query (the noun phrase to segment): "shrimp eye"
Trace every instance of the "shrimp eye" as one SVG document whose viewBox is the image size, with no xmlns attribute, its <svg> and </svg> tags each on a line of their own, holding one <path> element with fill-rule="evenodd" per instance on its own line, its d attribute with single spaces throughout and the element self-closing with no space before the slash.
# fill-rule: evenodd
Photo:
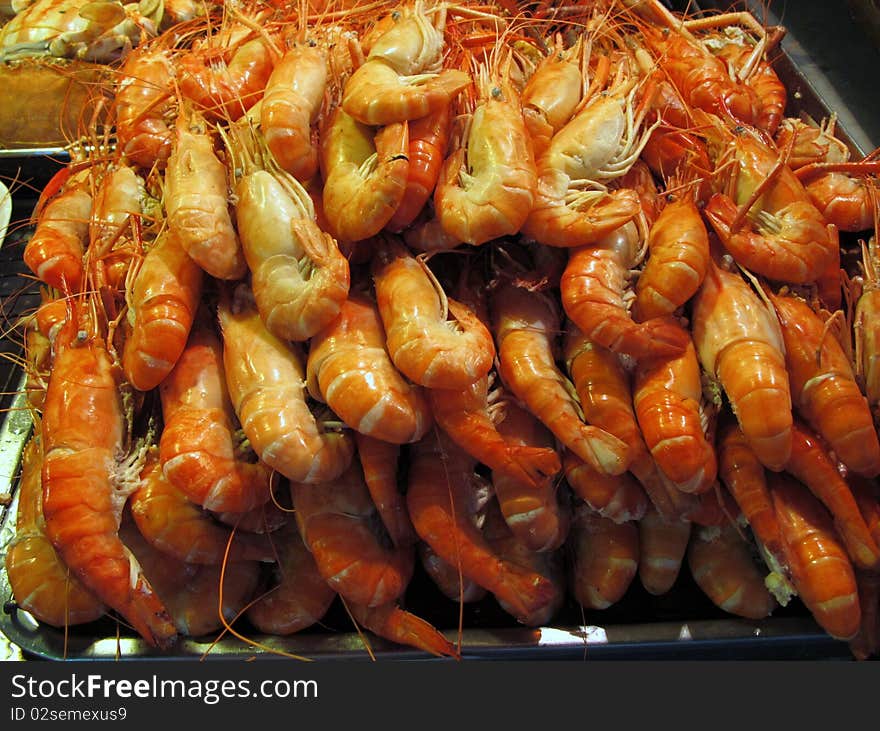
<svg viewBox="0 0 880 731">
<path fill-rule="evenodd" d="M 82 343 L 87 341 L 88 337 L 88 333 L 83 330 L 79 330 L 76 335 L 77 342 Z"/>
<path fill-rule="evenodd" d="M 493 87 L 492 92 L 491 90 L 491 95 L 493 99 L 497 99 L 501 98 L 502 94 L 502 90 L 498 87 Z"/>
<path fill-rule="evenodd" d="M 401 15 L 400 11 L 396 10 L 391 13 L 392 20 L 396 22 L 400 19 Z"/>
</svg>

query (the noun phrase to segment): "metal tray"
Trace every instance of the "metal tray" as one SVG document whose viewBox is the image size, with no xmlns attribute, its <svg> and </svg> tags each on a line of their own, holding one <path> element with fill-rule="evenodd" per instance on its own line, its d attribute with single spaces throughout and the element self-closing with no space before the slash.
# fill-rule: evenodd
<svg viewBox="0 0 880 731">
<path fill-rule="evenodd" d="M 734 618 L 710 604 L 684 568 L 673 590 L 659 598 L 646 593 L 636 577 L 624 599 L 604 612 L 584 611 L 569 598 L 549 627 L 528 628 L 515 625 L 491 598 L 464 607 L 460 626 L 458 605 L 441 595 L 418 569 L 407 594 L 407 608 L 433 622 L 453 642 L 460 641 L 463 658 L 480 660 L 513 659 L 523 660 L 788 659 L 852 660 L 848 644 L 832 639 L 819 627 L 797 598 L 765 621 L 751 621 Z M 0 430 L 0 491 L 12 494 L 12 500 L 0 516 L 0 631 L 31 660 L 217 659 L 282 658 L 284 653 L 322 660 L 424 660 L 430 656 L 369 635 L 369 652 L 338 599 L 319 625 L 289 637 L 260 636 L 240 622 L 234 626 L 261 648 L 227 633 L 219 638 L 185 638 L 170 652 L 159 652 L 109 618 L 64 630 L 37 624 L 30 615 L 14 607 L 3 559 L 13 533 L 17 499 L 15 488 L 21 453 L 32 428 L 25 406 L 22 375 L 13 374 L 7 414 Z M 840 131 L 856 157 L 877 145 L 842 101 L 827 77 L 800 45 L 795 35 L 788 33 L 773 64 L 791 94 L 790 114 L 807 114 L 820 121 L 833 108 L 838 114 Z M 24 176 L 38 176 L 64 161 L 64 150 L 18 150 L 0 158 L 14 159 Z M 769 25 L 779 21 L 769 16 Z"/>
</svg>

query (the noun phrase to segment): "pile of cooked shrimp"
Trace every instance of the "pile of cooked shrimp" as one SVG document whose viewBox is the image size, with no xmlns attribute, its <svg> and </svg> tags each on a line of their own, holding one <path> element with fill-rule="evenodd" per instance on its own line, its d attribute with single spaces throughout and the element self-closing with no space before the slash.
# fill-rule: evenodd
<svg viewBox="0 0 880 731">
<path fill-rule="evenodd" d="M 875 420 L 880 400 L 880 312 L 874 183 L 880 160 L 852 160 L 833 123 L 785 117 L 788 93 L 770 64 L 783 32 L 742 13 L 685 18 L 654 0 L 599 0 L 569 5 L 415 1 L 388 12 L 386 4 L 239 5 L 182 23 L 139 45 L 119 64 L 113 129 L 90 130 L 38 201 L 23 260 L 42 285 L 43 305 L 24 320 L 28 389 L 36 429 L 23 457 L 16 535 L 6 556 L 16 604 L 50 626 L 82 624 L 109 613 L 158 648 L 233 626 L 284 636 L 314 626 L 339 596 L 354 623 L 378 636 L 438 655 L 459 656 L 454 631 L 405 610 L 413 572 L 422 570 L 452 603 L 493 598 L 517 623 L 545 626 L 570 599 L 590 611 L 621 601 L 636 578 L 654 596 L 670 592 L 684 571 L 722 611 L 757 621 L 797 597 L 825 631 L 865 659 L 880 646 L 880 451 Z M 861 243 L 859 272 L 842 269 L 840 231 Z"/>
</svg>

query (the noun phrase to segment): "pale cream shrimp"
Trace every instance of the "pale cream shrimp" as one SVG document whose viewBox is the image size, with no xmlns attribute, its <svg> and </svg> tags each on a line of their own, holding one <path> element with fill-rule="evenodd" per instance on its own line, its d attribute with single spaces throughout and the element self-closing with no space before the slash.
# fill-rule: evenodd
<svg viewBox="0 0 880 731">
<path fill-rule="evenodd" d="M 251 446 L 263 462 L 289 479 L 298 482 L 325 482 L 336 478 L 349 466 L 354 453 L 354 444 L 350 433 L 339 428 L 339 422 L 328 417 L 316 418 L 306 402 L 305 358 L 300 347 L 280 340 L 266 329 L 244 285 L 238 285 L 234 301 L 229 295 L 221 301 L 218 312 L 224 343 L 224 363 L 226 379 L 234 409 Z"/>
<path fill-rule="evenodd" d="M 450 103 L 469 82 L 469 75 L 460 70 L 442 68 L 444 42 L 445 10 L 435 14 L 436 26 L 430 22 L 421 2 L 417 1 L 414 5 L 392 14 L 393 23 L 372 43 L 366 60 L 346 82 L 341 105 L 346 113 L 367 125 L 386 125 L 423 117 Z"/>
<path fill-rule="evenodd" d="M 409 382 L 395 367 L 385 347 L 385 334 L 376 304 L 364 297 L 353 295 L 342 304 L 339 316 L 311 339 L 307 365 L 307 384 L 312 397 L 327 404 L 347 425 L 361 433 L 396 444 L 418 441 L 432 425 L 431 411 L 423 389 Z"/>
<path fill-rule="evenodd" d="M 478 100 L 475 109 L 468 119 L 464 139 L 444 162 L 434 193 L 434 209 L 441 226 L 447 235 L 467 244 L 479 245 L 496 238 L 517 233 L 527 218 L 534 202 L 537 176 L 531 145 L 523 118 L 519 95 L 507 78 L 510 57 L 505 64 L 493 74 L 485 66 L 480 69 L 477 82 Z"/>
<path fill-rule="evenodd" d="M 229 198 L 226 168 L 214 152 L 214 143 L 208 132 L 204 118 L 196 112 L 183 113 L 178 117 L 171 154 L 165 172 L 165 191 L 164 202 L 169 226 L 191 258 L 210 275 L 219 279 L 237 280 L 244 276 L 247 270 L 247 264 L 233 224 L 229 208 Z"/>
<path fill-rule="evenodd" d="M 605 474 L 620 474 L 628 468 L 630 455 L 626 444 L 606 431 L 585 423 L 569 382 L 555 364 L 555 337 L 560 329 L 560 318 L 551 300 L 510 283 L 503 283 L 494 291 L 492 299 L 493 329 L 498 344 L 499 374 L 510 391 L 571 450 L 598 471 Z"/>
<path fill-rule="evenodd" d="M 409 142 L 407 123 L 393 123 L 377 130 L 356 120 L 338 106 L 331 114 L 322 132 L 321 143 L 321 169 L 324 180 L 323 197 L 324 212 L 333 232 L 339 239 L 352 242 L 366 239 L 379 233 L 389 222 L 403 199 L 407 187 L 409 170 Z"/>
<path fill-rule="evenodd" d="M 269 331 L 283 340 L 305 341 L 334 320 L 348 295 L 350 279 L 348 260 L 340 251 L 335 239 L 318 226 L 313 199 L 297 179 L 274 166 L 272 162 L 258 152 L 250 153 L 251 143 L 256 142 L 249 129 L 240 128 L 234 131 L 231 139 L 237 168 L 243 172 L 236 182 L 236 220 L 242 248 L 251 276 L 251 284 L 257 308 Z"/>
<path fill-rule="evenodd" d="M 624 81 L 615 88 L 592 99 L 554 136 L 544 153 L 537 161 L 538 182 L 534 206 L 522 229 L 523 234 L 545 245 L 568 247 L 590 244 L 633 219 L 640 211 L 639 197 L 635 191 L 624 188 L 609 193 L 605 184 L 625 174 L 636 161 L 648 139 L 651 129 L 639 134 L 644 117 L 633 109 L 634 97 L 638 87 Z"/>
<path fill-rule="evenodd" d="M 373 260 L 373 278 L 379 311 L 385 330 L 388 353 L 397 368 L 412 381 L 428 388 L 465 388 L 487 374 L 492 366 L 495 350 L 491 335 L 486 327 L 469 307 L 446 296 L 425 263 L 415 257 L 397 240 L 387 238 L 378 243 Z M 454 319 L 447 319 L 447 311 Z"/>
</svg>

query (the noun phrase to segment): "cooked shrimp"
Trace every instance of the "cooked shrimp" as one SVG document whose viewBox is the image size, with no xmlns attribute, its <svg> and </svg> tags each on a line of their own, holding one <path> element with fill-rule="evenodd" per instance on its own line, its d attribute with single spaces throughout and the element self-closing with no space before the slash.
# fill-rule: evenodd
<svg viewBox="0 0 880 731">
<path fill-rule="evenodd" d="M 372 607 L 347 601 L 347 606 L 356 622 L 377 635 L 398 644 L 411 646 L 437 656 L 459 658 L 459 651 L 433 625 L 412 613 L 404 610 L 395 603 Z"/>
<path fill-rule="evenodd" d="M 613 232 L 599 245 L 572 249 L 560 283 L 562 303 L 566 314 L 590 340 L 617 353 L 629 355 L 637 360 L 648 357 L 678 355 L 686 348 L 687 339 L 673 321 L 667 318 L 657 318 L 640 323 L 634 321 L 627 310 L 624 299 L 626 273 L 635 263 L 639 240 L 635 225 L 630 223 Z"/>
<path fill-rule="evenodd" d="M 460 447 L 480 462 L 492 469 L 495 474 L 537 490 L 544 489 L 560 468 L 559 458 L 552 446 L 546 447 L 515 443 L 505 437 L 497 422 L 499 410 L 507 410 L 507 403 L 496 400 L 500 389 L 489 390 L 490 379 L 489 374 L 463 389 L 429 389 L 427 393 L 433 415 L 440 428 Z"/>
<path fill-rule="evenodd" d="M 170 229 L 164 229 L 142 260 L 133 279 L 127 299 L 129 305 L 124 323 L 126 333 L 122 359 L 123 371 L 130 384 L 139 391 L 148 391 L 157 386 L 170 373 L 186 344 L 201 296 L 203 271 L 186 253 Z"/>
<path fill-rule="evenodd" d="M 720 526 L 708 528 L 702 527 L 693 531 L 687 553 L 688 566 L 697 585 L 714 604 L 726 612 L 750 619 L 762 619 L 770 615 L 776 606 L 776 601 L 764 584 L 764 576 L 752 558 L 749 545 L 733 524 L 726 522 Z"/>
<path fill-rule="evenodd" d="M 637 521 L 639 540 L 638 574 L 642 585 L 650 594 L 658 596 L 667 593 L 677 581 L 686 553 L 690 538 L 692 524 L 685 520 L 666 521 L 655 508 L 649 507 L 644 516 Z"/>
<path fill-rule="evenodd" d="M 642 486 L 631 473 L 627 472 L 617 475 L 602 474 L 567 450 L 563 454 L 563 467 L 566 481 L 574 493 L 599 516 L 619 522 L 639 519 L 648 507 L 648 499 Z"/>
<path fill-rule="evenodd" d="M 140 534 L 130 520 L 124 520 L 120 530 L 120 536 L 165 603 L 176 627 L 181 634 L 188 637 L 205 636 L 218 631 L 238 616 L 253 596 L 259 582 L 259 564 L 252 561 L 232 561 L 219 565 L 187 564 L 154 548 Z"/>
<path fill-rule="evenodd" d="M 432 425 L 432 419 L 428 401 L 422 388 L 407 381 L 395 367 L 385 347 L 385 335 L 377 306 L 364 296 L 352 295 L 342 303 L 339 315 L 311 339 L 307 364 L 307 384 L 312 397 L 327 404 L 351 428 L 365 435 L 396 444 L 418 441 Z"/>
<path fill-rule="evenodd" d="M 666 358 L 660 357 L 640 360 L 635 369 L 633 396 L 636 415 L 644 440 L 659 468 L 678 489 L 691 493 L 703 493 L 711 488 L 716 478 L 717 466 L 714 447 L 706 437 L 705 414 L 701 405 L 702 395 L 701 371 L 695 348 L 689 338 L 683 355 Z"/>
<path fill-rule="evenodd" d="M 504 80 L 507 76 L 503 67 L 492 75 L 487 67 L 482 67 L 477 81 L 478 97 L 475 109 L 468 118 L 465 137 L 444 162 L 434 194 L 434 211 L 444 233 L 466 244 L 479 245 L 500 237 L 518 233 L 530 212 L 535 198 L 537 177 L 532 150 L 523 118 L 519 97 L 512 84 Z"/>
<path fill-rule="evenodd" d="M 89 328 L 84 309 L 71 302 L 71 314 L 55 338 L 55 354 L 44 406 L 41 430 L 44 455 L 42 470 L 43 506 L 47 535 L 66 565 L 95 597 L 120 613 L 150 645 L 168 647 L 176 640 L 176 631 L 163 604 L 120 539 L 118 533 L 124 501 L 136 485 L 136 478 L 119 460 L 125 453 L 124 443 L 125 427 L 118 380 L 112 362 L 101 337 Z"/>
<path fill-rule="evenodd" d="M 853 638 L 859 630 L 861 617 L 858 591 L 854 569 L 827 510 L 805 487 L 783 474 L 770 475 L 770 488 L 776 513 L 783 537 L 783 545 L 799 596 L 819 624 L 833 637 L 845 640 Z"/>
<path fill-rule="evenodd" d="M 594 513 L 583 504 L 575 512 L 568 544 L 571 554 L 569 582 L 571 591 L 580 605 L 587 609 L 606 609 L 621 600 L 637 574 L 639 554 L 639 532 L 634 521 L 617 523 Z"/>
<path fill-rule="evenodd" d="M 413 574 L 415 553 L 412 546 L 390 548 L 377 530 L 378 516 L 365 482 L 359 462 L 356 458 L 344 473 L 329 484 L 291 483 L 291 492 L 297 525 L 304 542 L 312 554 L 323 579 L 346 600 L 372 607 L 391 603 L 403 595 Z"/>
<path fill-rule="evenodd" d="M 775 308 L 782 329 L 793 402 L 800 415 L 823 437 L 848 469 L 867 477 L 880 475 L 880 443 L 869 406 L 858 385 L 849 359 L 840 343 L 826 328 L 826 323 L 804 300 L 794 296 L 774 295 L 770 293 L 769 297 Z"/>
<path fill-rule="evenodd" d="M 492 296 L 493 328 L 498 345 L 499 373 L 507 388 L 574 453 L 601 473 L 615 475 L 626 471 L 631 456 L 625 443 L 605 430 L 584 423 L 576 400 L 571 393 L 568 381 L 555 363 L 555 338 L 560 329 L 560 319 L 552 300 L 510 283 L 501 283 Z"/>
<path fill-rule="evenodd" d="M 627 81 L 611 91 L 597 96 L 582 108 L 553 138 L 544 153 L 537 161 L 538 180 L 534 205 L 521 231 L 524 235 L 546 245 L 568 247 L 576 247 L 591 244 L 635 218 L 640 210 L 639 197 L 634 191 L 622 188 L 610 193 L 603 184 L 624 175 L 635 162 L 648 138 L 647 134 L 638 135 L 643 117 L 633 111 L 633 97 L 638 88 Z"/>
<path fill-rule="evenodd" d="M 502 560 L 532 571 L 545 578 L 556 591 L 547 598 L 544 605 L 535 609 L 529 616 L 522 619 L 523 623 L 529 626 L 548 626 L 562 606 L 566 598 L 566 585 L 562 551 L 556 549 L 537 551 L 519 539 L 508 522 L 502 514 L 498 501 L 491 499 L 487 506 L 485 520 L 482 528 L 483 534 L 491 547 Z M 559 542 L 561 546 L 567 534 L 567 523 L 566 530 Z M 499 604 L 507 611 L 504 601 L 499 598 Z"/>
<path fill-rule="evenodd" d="M 756 131 L 745 128 L 728 129 L 716 119 L 704 121 L 716 169 L 724 168 L 731 171 L 722 192 L 714 193 L 703 212 L 725 247 L 742 266 L 769 279 L 799 284 L 811 283 L 821 276 L 832 262 L 838 248 L 832 228 L 811 202 L 803 186 L 778 153 L 764 142 Z"/>
<path fill-rule="evenodd" d="M 643 490 L 666 520 L 679 519 L 692 508 L 693 500 L 670 485 L 664 480 L 644 442 L 633 407 L 630 379 L 618 355 L 590 341 L 574 326 L 568 326 L 564 346 L 564 358 L 586 419 L 590 423 L 606 430 L 626 443 L 631 453 L 630 469 L 638 484 L 624 477 L 621 481 L 603 479 L 598 481 L 594 470 L 581 467 L 570 459 L 566 469 L 570 484 L 593 509 L 606 517 L 619 520 L 638 519 L 647 506 Z"/>
<path fill-rule="evenodd" d="M 316 123 L 322 106 L 328 73 L 327 52 L 322 46 L 305 43 L 297 43 L 288 49 L 277 63 L 267 81 L 260 108 L 260 128 L 269 149 L 280 167 L 300 181 L 304 182 L 312 178 L 318 170 L 318 151 Z"/>
<path fill-rule="evenodd" d="M 400 458 L 400 446 L 355 431 L 357 451 L 366 484 L 373 502 L 392 541 L 397 548 L 414 545 L 418 540 L 406 507 L 406 499 L 399 486 L 398 477 Z"/>
<path fill-rule="evenodd" d="M 682 195 L 668 202 L 650 230 L 648 239 L 649 257 L 636 283 L 636 298 L 633 304 L 633 318 L 640 322 L 673 313 L 693 296 L 699 288 L 707 271 L 709 258 L 709 244 L 708 235 L 695 201 L 696 185 Z"/>
<path fill-rule="evenodd" d="M 278 562 L 273 568 L 273 580 L 271 586 L 247 609 L 246 618 L 261 632 L 277 635 L 290 635 L 318 623 L 326 613 L 336 597 L 336 593 L 321 576 L 314 558 L 305 545 L 297 530 L 295 523 L 291 523 L 272 537 L 278 556 Z"/>
<path fill-rule="evenodd" d="M 208 510 L 245 512 L 268 502 L 271 493 L 270 470 L 263 462 L 249 463 L 238 455 L 229 395 L 224 378 L 223 363 L 223 349 L 219 339 L 206 325 L 193 330 L 185 348 L 173 370 L 160 385 L 164 426 L 160 441 L 160 459 L 165 477 L 190 500 Z"/>
<path fill-rule="evenodd" d="M 705 372 L 723 388 L 746 438 L 758 458 L 769 470 L 781 470 L 785 464 L 791 451 L 792 406 L 784 353 L 784 344 L 773 312 L 749 287 L 738 273 L 727 271 L 710 261 L 707 275 L 693 302 L 692 317 L 693 341 Z"/>
<path fill-rule="evenodd" d="M 451 114 L 449 106 L 445 106 L 424 117 L 408 122 L 408 137 L 409 141 L 408 154 L 409 164 L 406 188 L 396 210 L 385 226 L 385 230 L 396 233 L 400 232 L 413 224 L 433 194 L 441 173 L 451 130 Z"/>
<path fill-rule="evenodd" d="M 224 342 L 224 369 L 233 406 L 252 447 L 266 465 L 296 482 L 324 482 L 337 478 L 348 466 L 355 451 L 352 437 L 324 418 L 318 419 L 310 411 L 306 398 L 305 375 L 305 358 L 298 346 L 281 341 L 266 330 L 258 313 L 243 288 L 238 288 L 235 301 L 223 300 L 218 311 Z"/>
<path fill-rule="evenodd" d="M 160 45 L 152 46 L 141 44 L 136 51 L 128 55 L 119 71 L 120 80 L 116 87 L 115 100 L 116 115 L 115 126 L 118 147 L 125 157 L 136 165 L 149 170 L 155 165 L 164 166 L 172 151 L 173 129 L 171 121 L 175 110 L 172 88 L 174 73 L 173 59 L 169 50 Z"/>
<path fill-rule="evenodd" d="M 236 183 L 236 220 L 244 256 L 251 274 L 251 286 L 258 310 L 269 331 L 282 340 L 305 341 L 335 319 L 349 293 L 350 275 L 348 262 L 332 236 L 319 228 L 313 201 L 301 183 L 257 154 L 251 155 L 247 152 L 249 133 L 239 130 L 233 136 L 234 157 L 242 173 Z"/>
<path fill-rule="evenodd" d="M 373 259 L 373 279 L 379 311 L 385 329 L 387 350 L 396 367 L 412 381 L 428 388 L 465 388 L 490 372 L 495 352 L 491 334 L 469 307 L 446 296 L 425 263 L 411 255 L 404 245 L 387 238 L 379 243 Z M 454 319 L 447 319 L 447 309 Z"/>
<path fill-rule="evenodd" d="M 21 474 L 18 485 L 18 502 L 15 523 L 15 535 L 9 543 L 5 558 L 5 566 L 13 597 L 17 606 L 31 614 L 37 621 L 56 627 L 63 627 L 91 622 L 102 616 L 106 611 L 105 605 L 98 599 L 68 570 L 47 536 L 42 504 L 43 500 L 41 474 L 43 456 L 39 436 L 35 435 L 27 442 L 22 455 Z"/>
<path fill-rule="evenodd" d="M 24 264 L 42 281 L 66 294 L 79 293 L 83 280 L 83 255 L 89 239 L 89 224 L 93 206 L 93 199 L 88 187 L 88 172 L 83 172 L 67 178 L 61 191 L 42 208 L 33 233 L 26 244 L 23 255 Z"/>
<path fill-rule="evenodd" d="M 735 420 L 726 418 L 722 423 L 717 436 L 717 443 L 719 466 L 719 476 L 733 498 L 752 532 L 771 571 L 769 588 L 781 603 L 787 603 L 787 597 L 795 592 L 791 585 L 787 561 L 782 544 L 782 535 L 767 482 L 765 469 L 753 452 Z"/>
<path fill-rule="evenodd" d="M 536 485 L 521 479 L 505 470 L 492 470 L 492 483 L 501 513 L 517 542 L 532 552 L 546 552 L 555 550 L 563 544 L 568 533 L 569 521 L 568 511 L 561 501 L 558 482 L 544 479 Z M 542 450 L 553 455 L 558 463 L 553 435 L 537 418 L 523 408 L 509 402 L 504 405 L 503 417 L 496 428 L 507 444 L 525 449 Z"/>
<path fill-rule="evenodd" d="M 178 117 L 172 151 L 166 167 L 164 203 L 169 227 L 191 258 L 210 275 L 217 278 L 234 280 L 243 277 L 248 268 L 232 220 L 229 209 L 226 168 L 217 156 L 204 119 L 198 114 L 184 112 Z"/>
<path fill-rule="evenodd" d="M 449 104 L 469 82 L 469 76 L 461 70 L 441 68 L 444 43 L 445 11 L 435 15 L 437 26 L 430 22 L 420 1 L 392 15 L 394 23 L 386 26 L 384 32 L 372 42 L 366 60 L 346 82 L 342 102 L 345 112 L 366 125 L 385 125 L 421 118 Z"/>
<path fill-rule="evenodd" d="M 439 557 L 429 544 L 419 540 L 417 547 L 417 551 L 423 569 L 444 596 L 453 601 L 463 603 L 472 603 L 480 601 L 488 594 L 487 590 L 474 581 L 463 576 L 457 567 Z"/>
<path fill-rule="evenodd" d="M 880 566 L 880 548 L 872 535 L 864 517 L 860 511 L 851 489 L 839 472 L 836 463 L 816 436 L 803 424 L 796 421 L 792 430 L 792 445 L 791 454 L 784 470 L 805 484 L 832 514 L 836 528 L 853 563 L 857 568 L 876 571 Z"/>
<path fill-rule="evenodd" d="M 133 519 L 144 539 L 159 551 L 191 564 L 221 564 L 224 560 L 237 561 L 241 560 L 271 562 L 276 558 L 267 536 L 236 530 L 234 534 L 227 527 L 217 524 L 209 514 L 187 499 L 185 495 L 171 484 L 164 475 L 156 453 L 151 450 L 141 474 L 139 486 L 132 495 L 129 504 Z"/>
<path fill-rule="evenodd" d="M 333 232 L 337 238 L 351 242 L 363 240 L 379 233 L 389 222 L 403 199 L 407 187 L 409 171 L 409 145 L 408 128 L 405 122 L 393 123 L 376 130 L 356 120 L 338 106 L 330 116 L 324 128 L 321 139 L 321 169 L 324 180 L 323 197 L 324 212 Z"/>
<path fill-rule="evenodd" d="M 479 477 L 474 473 L 475 461 L 435 429 L 413 447 L 408 476 L 407 505 L 416 531 L 441 559 L 460 569 L 462 575 L 488 589 L 518 621 L 527 622 L 532 613 L 541 610 L 555 593 L 552 583 L 538 573 L 503 560 L 495 553 L 473 521 L 474 502 L 485 489 Z"/>
</svg>

